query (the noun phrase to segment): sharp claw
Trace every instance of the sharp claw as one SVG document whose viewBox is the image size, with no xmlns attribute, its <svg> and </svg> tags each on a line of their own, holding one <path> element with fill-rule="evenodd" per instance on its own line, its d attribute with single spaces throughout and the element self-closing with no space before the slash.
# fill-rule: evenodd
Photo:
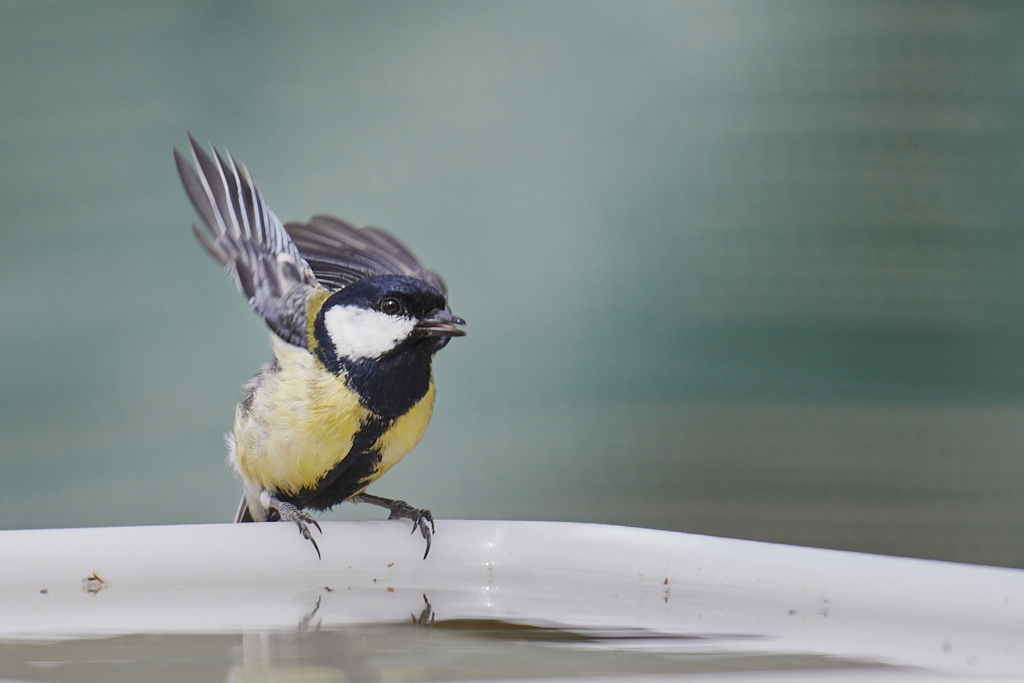
<svg viewBox="0 0 1024 683">
<path fill-rule="evenodd" d="M 431 546 L 432 533 L 436 531 L 434 518 L 429 510 L 415 508 L 404 501 L 387 499 L 363 493 L 351 498 L 352 502 L 365 502 L 389 509 L 390 513 L 388 519 L 393 520 L 409 519 L 412 523 L 410 534 L 414 534 L 419 529 L 427 544 L 424 558 L 426 558 Z"/>
<path fill-rule="evenodd" d="M 312 543 L 318 555 L 318 558 L 322 559 L 322 555 L 316 542 L 313 538 L 307 524 L 313 524 L 322 535 L 322 530 L 316 519 L 306 512 L 289 503 L 280 502 L 275 499 L 278 515 L 282 521 L 294 521 L 299 529 L 301 536 Z"/>
<path fill-rule="evenodd" d="M 296 522 L 299 527 L 301 535 L 312 543 L 318 555 L 319 560 L 323 558 L 316 542 L 313 538 L 306 524 L 301 520 L 296 520 Z M 310 520 L 319 528 L 319 525 L 316 524 L 315 520 Z"/>
<path fill-rule="evenodd" d="M 427 520 L 429 513 L 418 516 L 420 517 L 415 521 L 413 528 L 413 532 L 418 528 L 426 541 L 426 548 L 424 558 L 425 559 L 429 553 L 432 537 L 431 531 L 427 525 Z"/>
</svg>

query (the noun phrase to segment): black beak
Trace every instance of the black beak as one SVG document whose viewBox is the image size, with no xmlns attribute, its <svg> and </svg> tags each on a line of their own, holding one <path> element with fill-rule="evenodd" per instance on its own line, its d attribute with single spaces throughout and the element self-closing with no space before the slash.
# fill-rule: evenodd
<svg viewBox="0 0 1024 683">
<path fill-rule="evenodd" d="M 465 336 L 466 332 L 457 326 L 466 324 L 465 320 L 460 317 L 453 315 L 449 310 L 439 310 L 429 317 L 421 320 L 416 324 L 414 329 L 427 336 L 443 338 L 449 338 L 459 336 Z"/>
</svg>

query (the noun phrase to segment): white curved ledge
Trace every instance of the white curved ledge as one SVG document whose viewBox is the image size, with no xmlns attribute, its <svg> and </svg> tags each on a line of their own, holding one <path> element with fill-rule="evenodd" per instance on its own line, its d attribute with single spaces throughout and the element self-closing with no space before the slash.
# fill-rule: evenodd
<svg viewBox="0 0 1024 683">
<path fill-rule="evenodd" d="M 429 557 L 423 560 L 423 538 L 409 533 L 409 522 L 323 522 L 322 561 L 291 524 L 236 524 L 0 531 L 0 638 L 56 638 L 143 632 L 242 632 L 269 629 L 293 629 L 315 617 L 322 628 L 352 623 L 405 621 L 422 610 L 426 594 L 438 619 L 496 619 L 581 629 L 633 629 L 698 637 L 706 650 L 833 655 L 945 673 L 1011 676 L 1024 674 L 1024 571 L 787 546 L 652 530 L 587 524 L 440 520 Z"/>
</svg>

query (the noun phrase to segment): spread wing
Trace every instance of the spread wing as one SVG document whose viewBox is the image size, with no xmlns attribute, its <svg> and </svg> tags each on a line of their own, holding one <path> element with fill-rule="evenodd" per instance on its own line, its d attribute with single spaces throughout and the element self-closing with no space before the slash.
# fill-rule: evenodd
<svg viewBox="0 0 1024 683">
<path fill-rule="evenodd" d="M 306 301 L 319 287 L 316 276 L 278 219 L 267 207 L 259 190 L 242 164 L 238 164 L 227 154 L 227 162 L 215 151 L 212 160 L 189 134 L 189 142 L 195 169 L 176 148 L 173 154 L 185 189 L 205 225 L 205 229 L 193 224 L 196 236 L 209 253 L 225 267 L 250 305 L 279 337 L 296 346 L 307 347 Z"/>
<path fill-rule="evenodd" d="M 291 222 L 285 224 L 284 228 L 321 284 L 332 290 L 340 289 L 367 276 L 385 274 L 403 275 L 424 280 L 444 295 L 447 291 L 438 273 L 424 268 L 405 246 L 388 233 L 378 228 L 370 227 L 359 229 L 331 216 L 316 215 L 306 224 Z"/>
</svg>

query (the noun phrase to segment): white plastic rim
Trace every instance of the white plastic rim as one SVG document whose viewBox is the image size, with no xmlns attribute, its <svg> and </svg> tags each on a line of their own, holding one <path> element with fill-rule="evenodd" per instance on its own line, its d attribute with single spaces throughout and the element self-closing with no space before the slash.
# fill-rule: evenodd
<svg viewBox="0 0 1024 683">
<path fill-rule="evenodd" d="M 1024 571 L 780 545 L 643 529 L 588 524 L 440 520 L 429 556 L 423 560 L 424 540 L 405 522 L 325 522 L 318 539 L 322 560 L 291 524 L 233 524 L 0 531 L 0 639 L 53 639 L 133 633 L 220 633 L 295 628 L 315 616 L 321 628 L 362 623 L 407 621 L 430 601 L 437 619 L 494 619 L 583 630 L 630 630 L 693 637 L 704 651 L 827 655 L 920 669 L 942 675 L 1024 676 Z"/>
</svg>

